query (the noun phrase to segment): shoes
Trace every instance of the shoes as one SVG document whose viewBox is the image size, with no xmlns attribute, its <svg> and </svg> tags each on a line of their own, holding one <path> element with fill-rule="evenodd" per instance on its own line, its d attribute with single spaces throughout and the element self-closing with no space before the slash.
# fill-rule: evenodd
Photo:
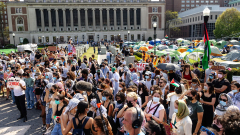
<svg viewBox="0 0 240 135">
<path fill-rule="evenodd" d="M 23 122 L 26 122 L 27 121 L 27 117 L 26 116 L 23 118 Z"/>
<path fill-rule="evenodd" d="M 46 130 L 46 125 L 42 125 L 42 126 L 41 128 L 44 133 Z"/>
<path fill-rule="evenodd" d="M 30 110 L 30 107 L 27 107 L 27 110 Z"/>
<path fill-rule="evenodd" d="M 19 118 L 16 119 L 19 120 L 23 118 L 21 115 Z"/>
</svg>

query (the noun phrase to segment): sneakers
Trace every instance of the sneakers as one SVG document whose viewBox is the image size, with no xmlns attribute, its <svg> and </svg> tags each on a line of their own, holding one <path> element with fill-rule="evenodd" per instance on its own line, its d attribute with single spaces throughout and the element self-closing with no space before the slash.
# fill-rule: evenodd
<svg viewBox="0 0 240 135">
<path fill-rule="evenodd" d="M 44 132 L 46 131 L 46 125 L 42 125 L 41 129 L 43 133 Z"/>
</svg>

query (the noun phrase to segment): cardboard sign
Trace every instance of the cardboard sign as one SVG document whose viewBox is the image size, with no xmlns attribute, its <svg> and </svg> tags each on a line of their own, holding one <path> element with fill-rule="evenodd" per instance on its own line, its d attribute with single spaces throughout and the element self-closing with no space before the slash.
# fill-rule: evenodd
<svg viewBox="0 0 240 135">
<path fill-rule="evenodd" d="M 56 51 L 57 47 L 55 46 L 48 46 L 48 50 L 51 51 Z"/>
<path fill-rule="evenodd" d="M 232 76 L 232 80 L 234 80 L 238 82 L 239 84 L 240 82 L 240 76 Z"/>
<path fill-rule="evenodd" d="M 223 66 L 213 66 L 209 69 L 215 70 L 219 70 L 221 69 L 225 70 L 225 67 Z"/>
<path fill-rule="evenodd" d="M 15 88 L 19 86 L 20 78 L 16 78 L 10 77 L 12 78 L 9 78 L 7 82 L 7 86 L 10 88 Z"/>
<path fill-rule="evenodd" d="M 143 72 L 145 69 L 146 65 L 148 65 L 148 63 L 137 63 L 137 71 L 139 72 Z"/>
</svg>

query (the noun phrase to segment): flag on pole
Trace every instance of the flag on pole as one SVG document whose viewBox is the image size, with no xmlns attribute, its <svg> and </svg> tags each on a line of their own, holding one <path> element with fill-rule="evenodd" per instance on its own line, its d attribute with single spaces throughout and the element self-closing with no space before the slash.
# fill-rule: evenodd
<svg viewBox="0 0 240 135">
<path fill-rule="evenodd" d="M 208 62 L 210 59 L 211 50 L 210 45 L 209 38 L 207 30 L 207 22 L 204 22 L 204 41 L 205 45 L 204 50 L 204 55 L 202 61 L 203 69 L 205 69 L 205 71 L 208 67 Z"/>
<path fill-rule="evenodd" d="M 176 87 L 179 87 L 180 86 L 179 82 L 175 81 L 174 77 L 171 82 L 172 85 Z"/>
</svg>

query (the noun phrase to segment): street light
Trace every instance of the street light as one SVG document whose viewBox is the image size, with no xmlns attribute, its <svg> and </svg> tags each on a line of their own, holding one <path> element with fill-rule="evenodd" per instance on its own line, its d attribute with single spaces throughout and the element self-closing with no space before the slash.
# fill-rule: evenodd
<svg viewBox="0 0 240 135">
<path fill-rule="evenodd" d="M 130 41 L 129 37 L 130 31 L 128 31 L 128 41 Z"/>
<path fill-rule="evenodd" d="M 42 42 L 45 48 L 44 40 L 44 36 L 42 36 Z"/>
<path fill-rule="evenodd" d="M 156 33 L 157 23 L 155 22 L 153 23 L 154 33 L 154 55 L 156 55 Z"/>
<path fill-rule="evenodd" d="M 208 36 L 207 31 L 207 25 L 210 14 L 210 11 L 208 7 L 207 7 L 203 10 L 204 22 L 204 36 L 205 34 L 204 38 L 206 38 L 203 40 L 207 39 L 205 40 L 209 40 L 209 36 L 208 38 L 207 34 Z M 203 63 L 208 63 L 206 62 L 210 61 L 210 56 L 209 51 L 207 51 L 208 55 L 207 53 L 208 59 L 208 61 L 204 60 Z M 209 43 L 210 42 L 207 42 L 207 46 L 210 46 Z"/>
<path fill-rule="evenodd" d="M 116 35 L 114 35 L 114 45 L 116 45 L 115 39 Z"/>
<path fill-rule="evenodd" d="M 12 34 L 13 37 L 15 49 L 15 53 L 16 53 L 16 49 L 15 40 L 15 33 Z"/>
<path fill-rule="evenodd" d="M 55 38 L 57 38 L 56 43 L 56 47 L 58 44 L 58 36 Z"/>
</svg>

